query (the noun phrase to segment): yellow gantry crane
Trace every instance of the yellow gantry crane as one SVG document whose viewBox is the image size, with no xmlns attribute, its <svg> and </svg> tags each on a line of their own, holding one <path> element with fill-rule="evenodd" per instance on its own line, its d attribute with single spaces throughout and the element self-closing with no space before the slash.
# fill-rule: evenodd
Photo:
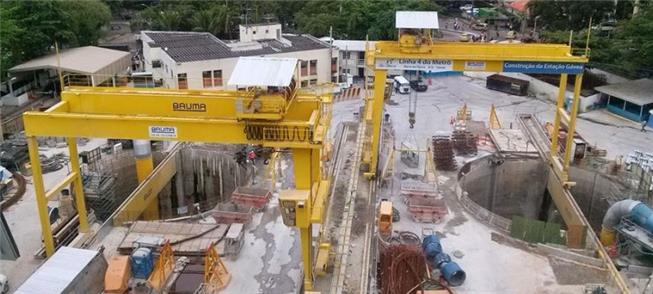
<svg viewBox="0 0 653 294">
<path fill-rule="evenodd" d="M 78 137 L 117 138 L 140 140 L 159 140 L 225 143 L 230 144 L 255 144 L 268 147 L 288 149 L 292 152 L 295 182 L 295 191 L 281 191 L 280 201 L 285 223 L 299 228 L 300 232 L 304 268 L 305 289 L 312 289 L 314 256 L 311 233 L 313 224 L 323 222 L 323 211 L 330 183 L 320 172 L 321 155 L 331 115 L 331 96 L 298 91 L 294 82 L 287 86 L 269 92 L 258 89 L 234 91 L 208 90 L 178 90 L 122 88 L 67 88 L 62 93 L 62 101 L 43 112 L 25 112 L 24 117 L 25 132 L 27 137 L 37 203 L 46 255 L 53 256 L 55 245 L 47 213 L 47 200 L 73 183 L 76 205 L 78 210 L 81 234 L 88 232 L 89 228 L 76 142 Z M 37 136 L 54 136 L 67 138 L 72 172 L 52 189 L 45 191 L 38 151 Z M 156 205 L 156 192 L 149 191 L 131 203 L 137 214 L 150 212 L 152 219 L 157 212 L 147 208 Z M 152 169 L 151 156 L 146 155 L 136 159 L 139 180 L 143 180 Z"/>
<path fill-rule="evenodd" d="M 456 42 L 436 42 L 430 37 L 432 29 L 437 29 L 437 12 L 398 11 L 396 17 L 396 26 L 399 32 L 399 41 L 377 41 L 374 47 L 367 50 L 367 66 L 374 68 L 374 83 L 373 96 L 366 100 L 366 113 L 371 113 L 366 118 L 372 129 L 368 144 L 372 146 L 369 152 L 362 157 L 369 169 L 365 175 L 370 178 L 376 176 L 382 122 L 385 84 L 388 70 L 406 70 L 432 72 L 461 71 L 504 72 L 560 74 L 560 93 L 557 100 L 554 128 L 556 134 L 562 122 L 568 127 L 567 146 L 572 145 L 584 66 L 589 61 L 586 55 L 574 55 L 570 46 L 555 44 L 527 44 L 515 43 L 499 44 Z M 570 230 L 570 234 L 575 236 L 573 245 L 579 247 L 582 243 L 586 226 L 581 219 L 581 212 L 573 200 L 566 197 L 553 195 L 554 200 Z M 561 155 L 556 148 L 551 148 L 550 157 L 553 164 L 552 168 L 564 190 L 574 184 L 569 181 L 568 171 L 572 155 L 569 148 Z M 576 75 L 574 93 L 570 114 L 564 108 L 564 101 L 568 74 Z M 552 146 L 557 146 L 557 136 L 552 136 Z"/>
<path fill-rule="evenodd" d="M 396 16 L 396 25 L 399 35 L 398 41 L 376 41 L 374 48 L 367 48 L 366 57 L 366 66 L 374 70 L 373 97 L 366 97 L 366 122 L 373 128 L 367 145 L 371 147 L 369 152 L 363 155 L 363 161 L 369 168 L 365 175 L 370 179 L 377 175 L 378 156 L 382 123 L 385 87 L 388 70 L 401 70 L 435 72 L 459 71 L 503 72 L 549 74 L 560 75 L 559 92 L 556 103 L 553 133 L 558 135 L 562 123 L 567 126 L 566 147 L 562 155 L 558 148 L 558 136 L 553 134 L 549 156 L 552 171 L 548 185 L 551 195 L 567 226 L 568 246 L 573 247 L 582 247 L 586 240 L 587 223 L 578 206 L 568 190 L 574 183 L 569 180 L 569 168 L 572 157 L 572 147 L 580 98 L 580 94 L 584 68 L 589 59 L 589 47 L 584 48 L 581 54 L 575 55 L 570 45 L 550 44 L 498 43 L 437 42 L 432 39 L 432 30 L 438 29 L 437 12 L 413 11 L 397 11 Z M 569 113 L 564 107 L 567 79 L 570 74 L 575 76 L 573 96 Z M 615 276 L 614 265 L 608 261 L 608 266 L 622 290 L 627 292 L 627 288 L 620 277 Z M 604 260 L 610 260 L 605 255 L 605 250 L 599 249 Z"/>
</svg>

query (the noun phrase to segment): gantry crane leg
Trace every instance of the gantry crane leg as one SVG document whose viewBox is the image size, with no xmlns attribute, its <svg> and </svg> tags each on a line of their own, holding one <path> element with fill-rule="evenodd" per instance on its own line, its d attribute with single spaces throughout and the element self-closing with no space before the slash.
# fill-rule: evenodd
<svg viewBox="0 0 653 294">
<path fill-rule="evenodd" d="M 304 211 L 310 212 L 313 207 L 314 193 L 313 186 L 320 181 L 320 162 L 319 149 L 292 149 L 295 183 L 295 190 L 306 190 L 311 191 L 303 206 Z M 300 232 L 302 256 L 303 260 L 304 282 L 304 290 L 312 290 L 314 277 L 313 268 L 314 260 L 312 236 L 312 225 L 310 213 L 301 214 L 297 214 L 297 226 Z"/>
<path fill-rule="evenodd" d="M 366 177 L 370 178 L 375 176 L 377 169 L 381 130 L 383 115 L 384 98 L 387 74 L 387 70 L 380 70 L 376 69 L 374 73 L 374 83 L 373 100 L 371 105 L 372 109 L 372 135 L 370 139 L 371 141 L 371 156 L 366 156 L 365 159 L 369 159 L 369 169 L 367 173 L 365 173 Z"/>
</svg>

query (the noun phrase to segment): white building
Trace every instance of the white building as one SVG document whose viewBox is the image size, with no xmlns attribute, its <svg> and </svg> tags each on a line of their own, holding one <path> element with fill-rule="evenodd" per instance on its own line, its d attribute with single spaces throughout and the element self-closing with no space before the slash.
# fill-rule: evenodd
<svg viewBox="0 0 653 294">
<path fill-rule="evenodd" d="M 227 87 L 226 82 L 230 76 L 240 56 L 261 56 L 297 58 L 300 64 L 299 77 L 300 86 L 305 87 L 335 81 L 338 75 L 337 58 L 337 50 L 326 43 L 309 35 L 282 34 L 281 24 L 256 24 L 246 26 L 240 25 L 240 38 L 236 41 L 223 41 L 209 33 L 193 32 L 143 31 L 140 36 L 143 44 L 144 68 L 146 72 L 151 72 L 154 79 L 164 87 L 182 89 L 187 88 L 196 89 L 209 88 L 222 89 Z"/>
<path fill-rule="evenodd" d="M 375 41 L 349 40 L 333 40 L 333 46 L 338 48 L 339 54 L 339 70 L 343 77 L 351 76 L 356 81 L 362 81 L 366 75 L 373 78 L 373 71 L 369 68 L 365 70 L 365 59 L 366 43 L 369 48 L 373 49 L 375 45 Z"/>
</svg>

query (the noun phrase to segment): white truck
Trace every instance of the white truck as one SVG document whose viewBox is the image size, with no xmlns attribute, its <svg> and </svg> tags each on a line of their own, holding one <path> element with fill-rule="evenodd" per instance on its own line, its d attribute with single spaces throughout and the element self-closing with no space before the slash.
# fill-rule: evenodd
<svg viewBox="0 0 653 294">
<path fill-rule="evenodd" d="M 8 293 L 9 289 L 9 286 L 8 279 L 5 275 L 1 274 L 0 275 L 0 292 L 1 294 L 5 294 Z"/>
<path fill-rule="evenodd" d="M 407 79 L 402 76 L 398 76 L 394 77 L 394 86 L 395 92 L 402 94 L 409 94 L 411 90 L 409 81 Z"/>
</svg>

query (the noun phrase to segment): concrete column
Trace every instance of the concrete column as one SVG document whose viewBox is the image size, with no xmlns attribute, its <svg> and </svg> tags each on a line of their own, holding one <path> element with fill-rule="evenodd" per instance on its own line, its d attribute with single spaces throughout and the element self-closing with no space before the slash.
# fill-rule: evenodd
<svg viewBox="0 0 653 294">
<path fill-rule="evenodd" d="M 134 155 L 136 160 L 136 167 L 137 177 L 140 184 L 151 174 L 154 167 L 153 164 L 153 157 L 152 159 L 150 140 L 133 140 L 134 151 Z M 158 196 L 152 202 L 145 210 L 143 214 L 144 218 L 149 220 L 158 219 L 159 215 L 159 209 Z"/>
<path fill-rule="evenodd" d="M 176 194 L 178 206 L 181 207 L 186 205 L 185 201 L 184 192 L 184 177 L 183 173 L 182 158 L 181 160 L 182 155 L 180 151 L 177 156 L 176 159 L 175 158 L 176 162 L 177 169 L 175 177 L 176 178 L 175 183 Z"/>
</svg>

